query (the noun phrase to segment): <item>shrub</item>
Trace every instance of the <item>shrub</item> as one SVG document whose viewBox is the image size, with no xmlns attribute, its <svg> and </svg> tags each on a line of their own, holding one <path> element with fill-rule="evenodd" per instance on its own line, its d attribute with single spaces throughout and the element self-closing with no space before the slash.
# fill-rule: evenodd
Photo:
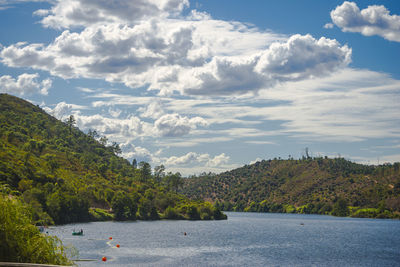
<svg viewBox="0 0 400 267">
<path fill-rule="evenodd" d="M 170 206 L 168 206 L 164 213 L 164 214 L 163 218 L 166 219 L 182 219 L 182 217 L 175 208 L 174 208 Z"/>
<path fill-rule="evenodd" d="M 188 207 L 188 211 L 187 213 L 190 220 L 198 220 L 200 219 L 200 215 L 196 206 L 195 205 L 191 205 Z"/>
<path fill-rule="evenodd" d="M 0 210 L 2 211 L 0 214 L 0 238 L 1 242 L 0 251 L 0 258 L 2 261 L 35 263 L 46 264 L 55 264 L 62 265 L 72 264 L 66 256 L 65 249 L 62 245 L 61 241 L 57 238 L 44 235 L 40 233 L 37 227 L 33 225 L 30 211 L 22 202 L 15 198 L 11 198 L 7 196 L 0 196 Z"/>
</svg>

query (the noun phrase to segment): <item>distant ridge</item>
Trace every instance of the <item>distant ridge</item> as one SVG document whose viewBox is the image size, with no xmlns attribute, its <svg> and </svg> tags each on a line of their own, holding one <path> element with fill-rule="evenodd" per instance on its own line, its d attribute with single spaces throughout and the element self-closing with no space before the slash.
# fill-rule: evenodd
<svg viewBox="0 0 400 267">
<path fill-rule="evenodd" d="M 400 218 L 400 163 L 372 166 L 354 163 L 343 158 L 303 157 L 302 159 L 284 159 L 264 160 L 216 175 L 211 174 L 186 179 L 182 192 L 192 199 L 202 198 L 214 202 L 225 210 L 273 212 L 289 212 L 327 214 L 347 216 L 366 217 Z M 345 206 L 344 213 L 337 214 L 340 205 Z"/>
</svg>

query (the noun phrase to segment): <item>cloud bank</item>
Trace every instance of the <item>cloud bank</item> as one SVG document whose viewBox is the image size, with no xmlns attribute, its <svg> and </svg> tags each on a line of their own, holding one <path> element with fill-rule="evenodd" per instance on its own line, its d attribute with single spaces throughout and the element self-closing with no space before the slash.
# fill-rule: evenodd
<svg viewBox="0 0 400 267">
<path fill-rule="evenodd" d="M 302 35 L 284 36 L 261 30 L 239 22 L 230 22 L 212 19 L 209 15 L 195 11 L 184 17 L 182 11 L 188 4 L 187 0 L 117 1 L 72 0 L 53 2 L 51 9 L 37 11 L 36 14 L 43 16 L 42 25 L 65 30 L 50 44 L 30 44 L 22 42 L 3 47 L 0 51 L 0 61 L 8 67 L 28 67 L 34 69 L 47 71 L 52 75 L 66 79 L 77 78 L 104 79 L 109 82 L 122 83 L 131 88 L 146 87 L 150 90 L 155 90 L 161 95 L 170 95 L 176 92 L 185 95 L 240 95 L 272 87 L 279 83 L 301 80 L 328 75 L 340 68 L 348 65 L 351 60 L 351 48 L 334 40 L 323 37 L 317 40 L 310 35 Z"/>
</svg>

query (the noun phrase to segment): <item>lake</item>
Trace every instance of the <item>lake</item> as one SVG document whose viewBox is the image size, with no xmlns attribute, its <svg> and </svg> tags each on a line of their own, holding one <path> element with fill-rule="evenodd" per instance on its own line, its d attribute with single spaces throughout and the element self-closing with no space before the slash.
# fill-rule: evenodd
<svg viewBox="0 0 400 267">
<path fill-rule="evenodd" d="M 78 266 L 223 266 L 400 266 L 400 221 L 393 220 L 343 218 L 315 215 L 256 213 L 235 213 L 227 212 L 228 220 L 220 221 L 153 221 L 123 222 L 100 222 L 66 225 L 48 228 L 48 233 L 59 237 L 65 245 L 72 245 L 79 250 L 79 259 L 91 259 L 96 261 L 77 261 Z M 85 231 L 83 236 L 72 236 L 73 229 Z M 106 262 L 100 261 L 104 255 L 108 258 Z"/>
</svg>

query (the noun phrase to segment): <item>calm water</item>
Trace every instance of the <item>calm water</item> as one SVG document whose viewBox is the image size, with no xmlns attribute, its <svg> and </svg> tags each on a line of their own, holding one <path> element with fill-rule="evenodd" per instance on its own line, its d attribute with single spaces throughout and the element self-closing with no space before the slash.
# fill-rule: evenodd
<svg viewBox="0 0 400 267">
<path fill-rule="evenodd" d="M 116 223 L 118 222 L 101 222 L 60 226 L 48 229 L 49 234 L 56 235 L 62 239 L 64 244 L 71 245 L 78 249 L 80 259 L 92 259 L 97 261 L 80 261 L 76 263 L 81 266 L 245 266 L 400 266 L 400 220 L 355 219 L 313 215 L 243 213 L 228 213 L 229 220 L 223 221 L 165 221 Z M 86 232 L 84 236 L 71 236 L 72 231 L 82 229 Z M 107 256 L 107 262 L 100 261 L 103 256 Z M 118 243 L 121 248 L 115 248 Z M 109 237 L 113 238 L 110 242 Z"/>
</svg>

